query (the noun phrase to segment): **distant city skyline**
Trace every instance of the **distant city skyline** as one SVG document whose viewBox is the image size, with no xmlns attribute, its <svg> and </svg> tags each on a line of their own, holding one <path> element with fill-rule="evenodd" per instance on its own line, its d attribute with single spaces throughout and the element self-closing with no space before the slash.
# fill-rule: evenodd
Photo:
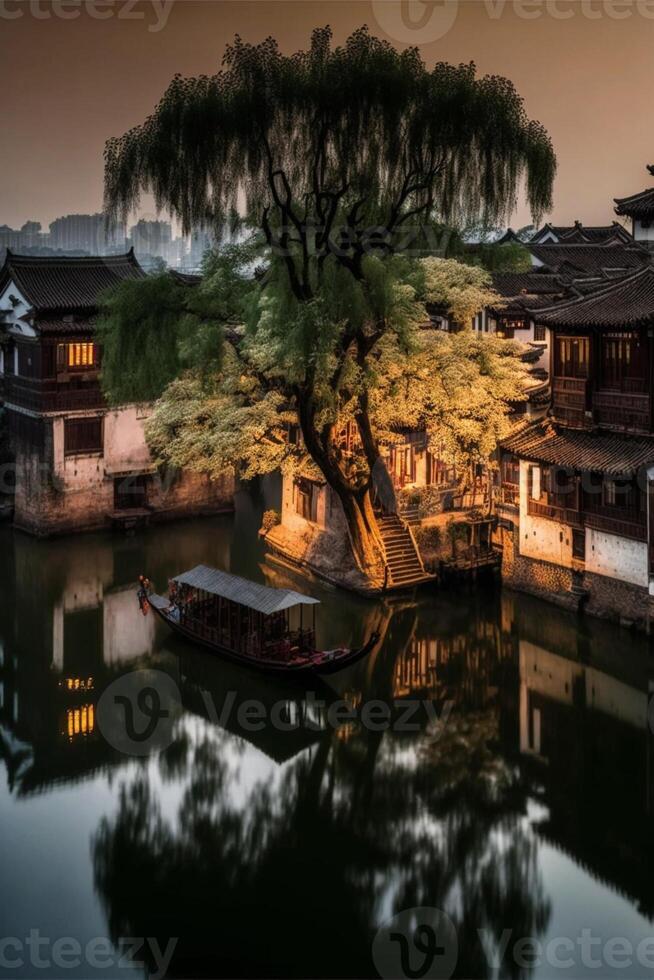
<svg viewBox="0 0 654 980">
<path fill-rule="evenodd" d="M 642 3 L 612 8 L 612 0 L 559 1 L 548 6 L 535 0 L 517 6 L 495 0 L 427 5 L 407 0 L 402 8 L 391 0 L 329 4 L 329 8 L 302 0 L 216 3 L 187 0 L 173 4 L 166 19 L 155 24 L 153 3 L 140 4 L 141 20 L 114 15 L 95 18 L 80 9 L 69 18 L 24 15 L 3 19 L 0 35 L 0 80 L 7 97 L 3 120 L 5 132 L 12 135 L 0 145 L 0 216 L 14 228 L 37 215 L 45 226 L 59 214 L 96 211 L 102 199 L 104 141 L 142 122 L 157 104 L 173 75 L 213 74 L 219 68 L 226 44 L 238 33 L 253 43 L 272 34 L 287 53 L 307 46 L 312 28 L 330 22 L 338 44 L 363 23 L 401 49 L 415 42 L 427 64 L 476 61 L 480 74 L 504 74 L 515 83 L 530 117 L 540 120 L 552 136 L 559 162 L 553 212 L 547 217 L 555 223 L 605 224 L 614 218 L 612 197 L 632 194 L 653 184 L 644 167 L 654 161 L 654 103 L 651 99 L 651 46 L 654 24 Z M 528 223 L 529 216 L 521 205 L 510 220 L 514 228 Z M 154 202 L 144 197 L 140 211 L 154 217 Z M 439 22 L 444 10 L 456 15 L 450 26 Z"/>
<path fill-rule="evenodd" d="M 118 225 L 108 235 L 104 216 L 100 211 L 88 214 L 76 212 L 57 216 L 45 230 L 40 220 L 29 219 L 19 227 L 13 227 L 0 219 L 0 260 L 8 248 L 17 253 L 111 255 L 133 248 L 136 256 L 147 267 L 151 259 L 162 259 L 170 266 L 176 268 L 198 268 L 207 249 L 214 239 L 208 231 L 198 228 L 186 237 L 175 233 L 175 225 L 166 219 L 139 218 L 127 226 Z"/>
</svg>

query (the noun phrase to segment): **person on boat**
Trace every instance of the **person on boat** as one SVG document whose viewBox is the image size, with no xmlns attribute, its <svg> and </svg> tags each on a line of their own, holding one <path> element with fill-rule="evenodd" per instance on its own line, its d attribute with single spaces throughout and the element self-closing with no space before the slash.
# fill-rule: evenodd
<svg viewBox="0 0 654 980">
<path fill-rule="evenodd" d="M 137 591 L 137 596 L 140 610 L 142 611 L 143 615 L 146 615 L 149 609 L 149 597 L 151 590 L 151 584 L 149 579 L 143 575 L 139 575 L 139 587 Z"/>
</svg>

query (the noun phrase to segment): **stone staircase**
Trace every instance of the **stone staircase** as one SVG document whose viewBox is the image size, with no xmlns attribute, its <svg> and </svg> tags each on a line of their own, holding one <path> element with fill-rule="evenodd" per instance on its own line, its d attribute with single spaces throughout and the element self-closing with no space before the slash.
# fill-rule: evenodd
<svg viewBox="0 0 654 980">
<path fill-rule="evenodd" d="M 400 512 L 400 517 L 412 527 L 418 526 L 420 523 L 420 516 L 418 504 L 410 504 L 403 507 Z"/>
<path fill-rule="evenodd" d="M 384 547 L 389 576 L 387 584 L 388 588 L 405 588 L 431 580 L 431 576 L 426 573 L 412 537 L 406 524 L 395 514 L 389 515 L 378 515 L 377 519 Z"/>
</svg>

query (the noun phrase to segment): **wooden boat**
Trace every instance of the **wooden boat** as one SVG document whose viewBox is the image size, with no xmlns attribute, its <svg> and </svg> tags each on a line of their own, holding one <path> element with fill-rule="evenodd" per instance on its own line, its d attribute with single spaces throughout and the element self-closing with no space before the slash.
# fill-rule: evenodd
<svg viewBox="0 0 654 980">
<path fill-rule="evenodd" d="M 292 590 L 271 588 L 204 565 L 199 565 L 171 580 L 171 593 L 168 598 L 139 588 L 139 601 L 142 609 L 147 605 L 176 633 L 217 653 L 226 658 L 264 671 L 287 674 L 334 672 L 343 668 L 369 653 L 379 639 L 379 634 L 373 633 L 364 645 L 354 649 L 343 647 L 330 650 L 317 650 L 315 644 L 315 609 L 320 601 Z M 311 608 L 311 625 L 305 627 L 304 616 L 306 606 Z"/>
</svg>

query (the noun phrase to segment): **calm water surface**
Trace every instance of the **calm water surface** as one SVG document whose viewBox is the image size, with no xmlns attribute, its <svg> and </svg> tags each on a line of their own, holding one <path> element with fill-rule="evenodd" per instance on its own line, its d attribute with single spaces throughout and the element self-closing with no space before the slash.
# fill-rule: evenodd
<svg viewBox="0 0 654 980">
<path fill-rule="evenodd" d="M 236 515 L 148 530 L 130 537 L 99 535 L 45 542 L 0 529 L 0 938 L 16 939 L 0 977 L 138 977 L 143 969 L 126 965 L 34 966 L 24 944 L 33 929 L 50 941 L 70 936 L 83 946 L 95 938 L 155 937 L 164 949 L 171 937 L 178 939 L 168 973 L 180 977 L 376 977 L 370 946 L 381 924 L 404 909 L 435 906 L 452 918 L 458 938 L 457 977 L 646 977 L 654 969 L 654 819 L 654 742 L 648 724 L 648 690 L 654 671 L 647 640 L 603 623 L 578 620 L 554 607 L 482 586 L 391 603 L 360 601 L 268 563 L 256 535 L 264 502 L 260 493 L 241 493 Z M 138 613 L 133 582 L 145 570 L 162 589 L 170 575 L 202 561 L 274 585 L 291 585 L 319 596 L 318 631 L 320 644 L 356 643 L 377 627 L 384 639 L 370 658 L 325 682 L 294 689 L 223 663 L 172 638 L 163 625 Z M 128 672 L 148 668 L 167 673 L 180 693 L 171 737 L 139 759 L 108 745 L 98 724 L 97 703 L 107 686 Z M 372 730 L 356 720 L 326 721 L 328 705 L 341 702 L 359 710 L 371 700 L 393 705 L 397 723 L 400 701 L 416 705 L 411 730 Z M 244 731 L 237 710 L 250 701 L 263 706 L 267 720 Z M 539 942 L 535 957 L 515 955 L 514 943 L 527 937 Z"/>
</svg>

